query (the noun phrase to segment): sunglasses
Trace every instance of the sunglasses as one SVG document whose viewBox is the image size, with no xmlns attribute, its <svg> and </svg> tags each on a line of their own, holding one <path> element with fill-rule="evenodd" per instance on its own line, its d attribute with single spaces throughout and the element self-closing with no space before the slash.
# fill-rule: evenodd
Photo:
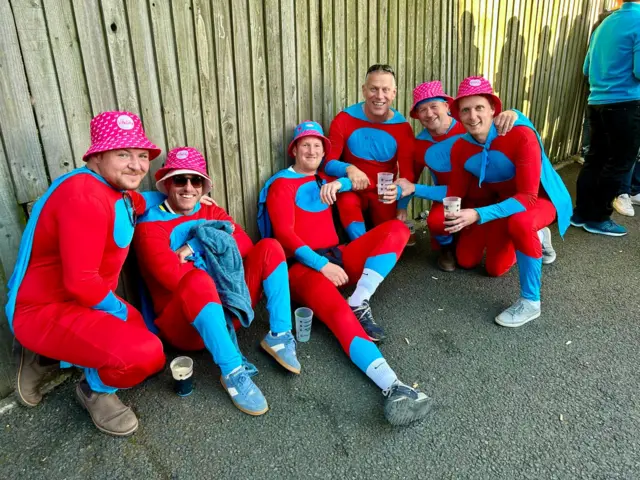
<svg viewBox="0 0 640 480">
<path fill-rule="evenodd" d="M 171 178 L 173 184 L 177 187 L 184 187 L 189 181 L 194 188 L 201 188 L 203 185 L 203 181 L 204 181 L 203 177 L 197 176 L 192 176 L 176 175 Z"/>
<path fill-rule="evenodd" d="M 134 207 L 133 200 L 129 192 L 125 191 L 122 193 L 122 197 L 131 225 L 135 227 L 137 220 L 137 214 Z"/>
<path fill-rule="evenodd" d="M 394 78 L 396 77 L 395 73 L 393 69 L 390 65 L 386 64 L 374 64 L 369 67 L 366 74 L 367 75 L 371 74 L 369 73 L 379 72 L 383 72 L 392 74 Z"/>
</svg>

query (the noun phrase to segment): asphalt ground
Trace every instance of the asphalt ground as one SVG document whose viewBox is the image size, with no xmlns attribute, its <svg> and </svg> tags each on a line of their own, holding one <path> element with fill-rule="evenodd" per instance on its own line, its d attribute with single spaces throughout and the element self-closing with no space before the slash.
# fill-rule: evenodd
<svg viewBox="0 0 640 480">
<path fill-rule="evenodd" d="M 139 416 L 141 427 L 134 436 L 121 440 L 99 433 L 74 398 L 74 381 L 68 381 L 47 395 L 41 405 L 31 410 L 0 401 L 0 479 L 205 478 L 455 478 L 492 479 L 640 478 L 640 405 L 638 395 L 640 212 L 637 217 L 621 220 L 631 231 L 625 238 L 600 237 L 572 227 L 562 242 L 554 229 L 554 243 L 559 257 L 553 265 L 543 267 L 542 317 L 519 329 L 499 328 L 492 319 L 519 296 L 516 270 L 500 278 L 487 278 L 481 269 L 445 274 L 437 270 L 425 237 L 416 248 L 408 248 L 398 266 L 373 297 L 372 310 L 390 337 L 380 349 L 405 382 L 415 382 L 436 401 L 432 415 L 424 422 L 407 428 L 393 428 L 385 422 L 382 412 L 383 399 L 377 388 L 351 364 L 327 329 L 316 321 L 310 342 L 299 346 L 302 375 L 289 375 L 258 348 L 268 326 L 263 308 L 251 329 L 238 335 L 244 352 L 261 370 L 255 379 L 269 401 L 270 411 L 262 417 L 249 417 L 235 408 L 219 384 L 219 372 L 207 353 L 194 354 L 196 386 L 192 396 L 181 399 L 173 393 L 169 369 L 140 386 L 119 395 Z M 568 186 L 574 187 L 577 164 L 560 170 Z M 168 350 L 169 360 L 178 353 Z"/>
</svg>

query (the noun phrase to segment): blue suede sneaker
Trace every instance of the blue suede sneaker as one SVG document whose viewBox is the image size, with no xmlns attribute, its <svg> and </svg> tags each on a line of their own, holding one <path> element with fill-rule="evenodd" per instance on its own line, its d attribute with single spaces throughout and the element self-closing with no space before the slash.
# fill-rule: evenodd
<svg viewBox="0 0 640 480">
<path fill-rule="evenodd" d="M 223 386 L 230 396 L 232 401 L 239 410 L 250 415 L 256 416 L 264 414 L 268 411 L 268 405 L 266 400 L 259 388 L 255 385 L 243 367 L 225 376 L 221 376 L 220 379 Z"/>
<path fill-rule="evenodd" d="M 588 232 L 596 234 L 619 237 L 627 234 L 628 232 L 626 228 L 616 223 L 613 220 L 609 219 L 602 222 L 588 222 L 584 225 L 584 229 Z"/>
<path fill-rule="evenodd" d="M 584 227 L 586 221 L 576 213 L 572 213 L 574 214 L 570 217 L 570 224 L 575 227 Z"/>
<path fill-rule="evenodd" d="M 261 342 L 261 347 L 275 359 L 279 364 L 292 373 L 299 374 L 301 370 L 301 366 L 296 355 L 296 342 L 291 332 L 287 332 L 279 336 L 273 336 L 270 331 Z"/>
</svg>

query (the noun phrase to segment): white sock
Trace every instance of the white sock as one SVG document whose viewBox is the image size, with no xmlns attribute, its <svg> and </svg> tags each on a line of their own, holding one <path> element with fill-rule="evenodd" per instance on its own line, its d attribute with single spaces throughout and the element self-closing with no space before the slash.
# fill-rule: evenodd
<svg viewBox="0 0 640 480">
<path fill-rule="evenodd" d="M 289 332 L 274 333 L 271 331 L 269 332 L 272 337 L 279 337 L 284 335 Z"/>
<path fill-rule="evenodd" d="M 524 301 L 537 308 L 538 309 L 540 309 L 541 305 L 541 300 L 535 301 L 524 298 L 523 299 Z"/>
<path fill-rule="evenodd" d="M 378 287 L 384 279 L 379 273 L 366 267 L 356 286 L 356 289 L 348 300 L 349 306 L 356 307 L 361 305 L 365 300 L 368 301 L 375 292 Z"/>
<path fill-rule="evenodd" d="M 380 358 L 375 360 L 367 367 L 366 374 L 380 389 L 385 390 L 391 387 L 394 382 L 398 380 L 398 377 L 388 364 L 384 358 Z"/>
<path fill-rule="evenodd" d="M 542 230 L 539 230 L 537 233 L 540 241 L 542 245 L 544 238 L 544 234 Z"/>
</svg>

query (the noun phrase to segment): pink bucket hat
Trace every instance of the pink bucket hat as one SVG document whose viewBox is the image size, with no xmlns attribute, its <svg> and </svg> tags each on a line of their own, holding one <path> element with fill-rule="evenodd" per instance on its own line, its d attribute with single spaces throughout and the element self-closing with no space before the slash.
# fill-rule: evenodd
<svg viewBox="0 0 640 480">
<path fill-rule="evenodd" d="M 151 161 L 160 155 L 161 149 L 149 141 L 146 136 L 139 117 L 132 113 L 125 111 L 110 111 L 101 113 L 94 117 L 90 123 L 91 145 L 82 158 L 85 162 L 91 155 L 111 150 L 132 148 L 148 150 Z"/>
<path fill-rule="evenodd" d="M 453 102 L 453 98 L 445 94 L 440 81 L 432 81 L 423 83 L 415 87 L 413 91 L 413 104 L 410 111 L 410 117 L 417 119 L 418 117 L 416 110 L 416 106 L 420 103 L 426 100 L 432 99 L 436 100 L 440 99 L 451 105 Z"/>
<path fill-rule="evenodd" d="M 502 105 L 501 101 L 494 93 L 491 85 L 489 81 L 483 77 L 479 76 L 473 76 L 465 79 L 461 82 L 458 88 L 458 92 L 456 98 L 450 106 L 451 113 L 453 117 L 459 120 L 459 114 L 458 103 L 461 98 L 470 96 L 481 95 L 490 98 L 493 103 L 495 111 L 495 117 L 502 112 Z"/>
<path fill-rule="evenodd" d="M 298 125 L 294 131 L 294 137 L 288 148 L 288 154 L 290 157 L 294 157 L 293 148 L 298 140 L 303 137 L 310 136 L 319 138 L 323 141 L 325 153 L 325 156 L 329 155 L 331 144 L 330 140 L 324 136 L 323 128 L 318 122 L 307 120 Z"/>
<path fill-rule="evenodd" d="M 156 183 L 156 188 L 162 193 L 166 195 L 167 191 L 165 184 L 165 180 L 176 175 L 187 174 L 198 175 L 204 179 L 203 194 L 209 193 L 212 187 L 212 182 L 210 178 L 207 174 L 206 162 L 203 156 L 197 149 L 190 147 L 178 147 L 169 151 L 164 165 L 155 173 Z"/>
</svg>

